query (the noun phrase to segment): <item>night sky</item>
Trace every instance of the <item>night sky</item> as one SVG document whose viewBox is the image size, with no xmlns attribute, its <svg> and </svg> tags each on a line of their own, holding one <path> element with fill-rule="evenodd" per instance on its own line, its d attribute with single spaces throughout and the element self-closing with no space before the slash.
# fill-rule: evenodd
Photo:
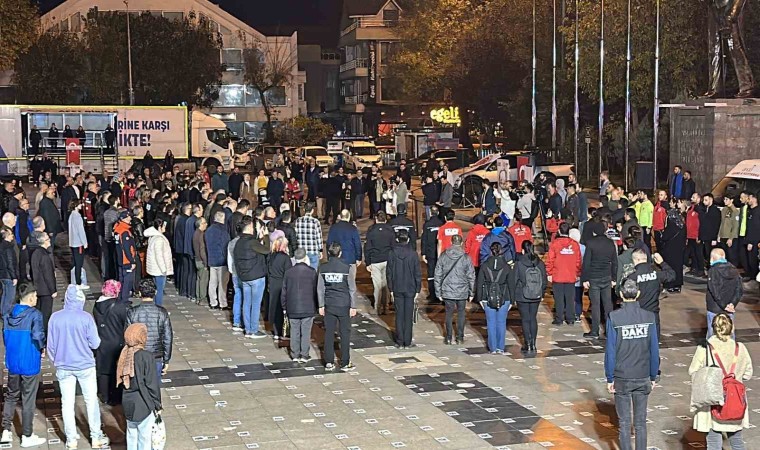
<svg viewBox="0 0 760 450">
<path fill-rule="evenodd" d="M 265 34 L 291 34 L 294 30 L 299 32 L 299 43 L 308 44 L 320 44 L 327 47 L 334 47 L 337 43 L 342 0 L 210 0 L 232 14 Z M 43 14 L 66 0 L 40 0 L 40 9 Z M 156 5 L 160 5 L 160 1 L 156 1 Z"/>
</svg>

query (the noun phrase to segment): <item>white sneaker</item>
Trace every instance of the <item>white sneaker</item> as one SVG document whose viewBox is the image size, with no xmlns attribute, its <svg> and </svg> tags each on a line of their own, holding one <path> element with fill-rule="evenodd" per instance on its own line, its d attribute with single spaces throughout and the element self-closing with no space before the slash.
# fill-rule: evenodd
<svg viewBox="0 0 760 450">
<path fill-rule="evenodd" d="M 108 437 L 103 434 L 100 437 L 92 439 L 91 448 L 94 449 L 110 449 L 110 441 Z"/>
<path fill-rule="evenodd" d="M 78 441 L 76 440 L 67 440 L 65 447 L 68 450 L 74 450 L 78 449 Z"/>
<path fill-rule="evenodd" d="M 76 286 L 81 290 L 89 290 L 91 286 L 83 284 Z"/>
<path fill-rule="evenodd" d="M 47 440 L 34 434 L 28 436 L 22 436 L 21 442 L 20 446 L 23 448 L 36 447 L 47 443 Z"/>
<path fill-rule="evenodd" d="M 11 443 L 13 440 L 13 436 L 11 431 L 9 430 L 3 430 L 2 435 L 0 438 L 0 443 Z"/>
</svg>

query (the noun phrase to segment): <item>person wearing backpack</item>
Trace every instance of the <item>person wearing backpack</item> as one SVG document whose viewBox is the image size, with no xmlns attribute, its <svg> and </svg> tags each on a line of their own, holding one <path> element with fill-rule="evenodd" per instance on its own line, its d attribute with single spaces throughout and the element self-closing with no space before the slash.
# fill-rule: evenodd
<svg viewBox="0 0 760 450">
<path fill-rule="evenodd" d="M 451 236 L 451 247 L 440 254 L 435 270 L 435 290 L 440 299 L 445 305 L 446 336 L 443 344 L 450 345 L 452 341 L 452 324 L 454 311 L 457 310 L 457 326 L 456 343 L 461 344 L 464 340 L 465 314 L 466 301 L 474 299 L 474 289 L 476 278 L 475 270 L 472 262 L 463 249 L 463 239 L 460 233 Z"/>
<path fill-rule="evenodd" d="M 608 392 L 614 395 L 615 407 L 619 422 L 619 437 L 621 450 L 631 450 L 631 423 L 635 429 L 636 442 L 635 449 L 647 449 L 647 429 L 646 422 L 648 397 L 654 387 L 659 369 L 659 344 L 653 312 L 642 309 L 638 301 L 640 294 L 639 288 L 634 280 L 626 278 L 620 290 L 623 301 L 623 306 L 609 315 L 606 326 L 607 338 L 604 363 Z"/>
<path fill-rule="evenodd" d="M 527 356 L 535 356 L 536 352 L 537 322 L 537 312 L 548 282 L 546 268 L 544 264 L 536 254 L 532 242 L 524 241 L 522 245 L 522 253 L 517 255 L 516 272 L 516 282 L 515 297 L 521 318 L 524 341 L 521 351 Z"/>
<path fill-rule="evenodd" d="M 749 380 L 753 375 L 753 367 L 751 359 L 746 347 L 730 338 L 733 332 L 733 323 L 727 313 L 720 313 L 714 317 L 712 325 L 714 333 L 707 341 L 708 346 L 696 350 L 688 371 L 690 376 L 707 365 L 709 351 L 710 362 L 714 359 L 716 364 L 721 365 L 724 374 L 723 387 L 725 398 L 723 407 L 709 406 L 698 409 L 694 416 L 693 427 L 696 431 L 707 433 L 706 440 L 708 450 L 719 450 L 723 448 L 723 434 L 725 433 L 732 450 L 741 450 L 745 448 L 742 437 L 742 430 L 749 427 L 748 405 L 746 399 L 746 393 L 743 382 Z M 736 420 L 726 420 L 715 417 L 730 417 Z M 692 385 L 693 390 L 701 387 Z"/>
<path fill-rule="evenodd" d="M 485 312 L 487 325 L 488 341 L 488 349 L 493 354 L 503 354 L 505 349 L 506 325 L 508 311 L 515 296 L 515 272 L 501 256 L 502 251 L 501 244 L 494 242 L 490 246 L 491 256 L 483 262 L 478 273 L 476 284 L 477 298 Z"/>
<path fill-rule="evenodd" d="M 561 325 L 564 321 L 569 325 L 574 325 L 575 321 L 574 305 L 575 295 L 575 282 L 579 279 L 581 272 L 581 252 L 579 244 L 569 237 L 570 225 L 566 222 L 559 225 L 559 236 L 551 242 L 546 263 L 548 278 L 552 283 L 555 302 L 556 316 L 552 325 Z"/>
</svg>

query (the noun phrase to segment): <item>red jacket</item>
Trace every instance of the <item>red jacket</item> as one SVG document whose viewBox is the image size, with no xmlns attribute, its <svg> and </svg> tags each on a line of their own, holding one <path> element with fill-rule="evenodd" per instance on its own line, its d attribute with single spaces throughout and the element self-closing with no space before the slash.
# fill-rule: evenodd
<svg viewBox="0 0 760 450">
<path fill-rule="evenodd" d="M 699 213 L 695 210 L 695 206 L 693 205 L 687 210 L 686 217 L 686 229 L 687 239 L 698 239 L 699 235 L 700 222 L 699 217 Z"/>
<path fill-rule="evenodd" d="M 476 224 L 469 232 L 464 243 L 464 249 L 473 262 L 474 267 L 479 267 L 479 259 L 481 243 L 490 230 L 481 224 Z"/>
<path fill-rule="evenodd" d="M 665 224 L 667 213 L 666 209 L 661 202 L 657 202 L 654 207 L 653 216 L 652 229 L 655 231 L 663 231 L 665 228 Z"/>
<path fill-rule="evenodd" d="M 546 263 L 547 275 L 552 277 L 552 283 L 575 283 L 581 273 L 582 262 L 580 246 L 576 241 L 566 236 L 559 236 L 551 242 Z"/>
<path fill-rule="evenodd" d="M 528 241 L 532 242 L 532 233 L 530 227 L 524 225 L 520 222 L 517 223 L 508 228 L 508 232 L 513 236 L 515 243 L 515 249 L 517 254 L 522 253 L 522 245 L 524 241 Z"/>
<path fill-rule="evenodd" d="M 94 224 L 96 220 L 95 214 L 96 198 L 95 194 L 90 191 L 87 191 L 84 196 L 84 215 L 85 219 L 88 224 Z"/>
</svg>

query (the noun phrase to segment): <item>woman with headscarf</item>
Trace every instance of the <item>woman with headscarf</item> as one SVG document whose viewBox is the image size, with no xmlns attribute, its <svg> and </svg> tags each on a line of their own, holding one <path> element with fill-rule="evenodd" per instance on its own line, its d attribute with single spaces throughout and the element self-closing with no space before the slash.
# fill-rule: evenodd
<svg viewBox="0 0 760 450">
<path fill-rule="evenodd" d="M 288 242 L 281 230 L 277 230 L 269 234 L 271 245 L 271 251 L 268 264 L 268 274 L 269 306 L 268 310 L 269 314 L 269 321 L 272 325 L 273 329 L 273 336 L 275 341 L 285 337 L 283 331 L 284 317 L 281 299 L 282 286 L 284 278 L 285 271 L 293 266 L 289 253 Z"/>
<path fill-rule="evenodd" d="M 127 423 L 126 437 L 128 450 L 151 450 L 152 427 L 162 408 L 160 389 L 154 356 L 151 352 L 144 350 L 148 333 L 146 325 L 141 323 L 134 323 L 128 327 L 124 333 L 125 346 L 122 350 L 118 360 L 116 385 L 123 385 L 124 390 L 122 406 Z"/>
<path fill-rule="evenodd" d="M 114 280 L 107 280 L 103 286 L 101 297 L 97 300 L 93 309 L 93 315 L 101 341 L 101 345 L 96 351 L 96 371 L 98 387 L 98 396 L 103 403 L 114 405 L 121 403 L 121 390 L 116 387 L 115 377 L 117 362 L 124 343 L 124 336 L 123 332 L 126 323 L 128 304 L 117 301 L 121 290 L 121 283 Z"/>
<path fill-rule="evenodd" d="M 685 225 L 681 209 L 685 210 L 685 205 L 681 200 L 676 203 L 676 199 L 671 199 L 666 217 L 665 228 L 662 232 L 660 237 L 660 241 L 662 248 L 658 250 L 666 263 L 671 267 L 675 269 L 676 276 L 674 281 L 664 284 L 664 288 L 671 293 L 679 293 L 683 284 L 683 274 L 684 250 L 686 243 L 686 234 Z"/>
</svg>

